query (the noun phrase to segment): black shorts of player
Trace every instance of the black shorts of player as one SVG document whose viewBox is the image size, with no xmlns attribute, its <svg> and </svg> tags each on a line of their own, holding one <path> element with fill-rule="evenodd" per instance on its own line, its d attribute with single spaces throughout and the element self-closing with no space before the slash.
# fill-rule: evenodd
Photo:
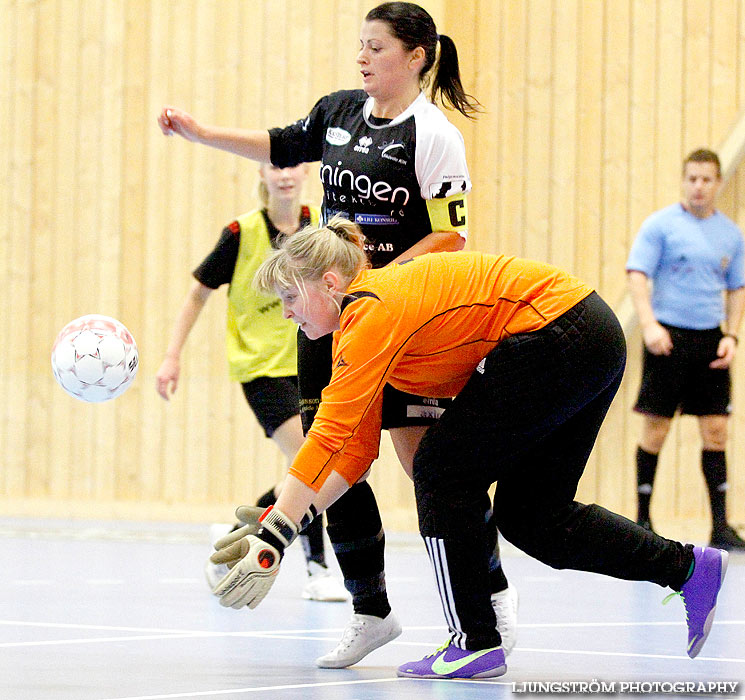
<svg viewBox="0 0 745 700">
<path fill-rule="evenodd" d="M 242 389 L 248 403 L 262 427 L 267 437 L 271 438 L 277 428 L 290 419 L 299 414 L 299 400 L 296 375 L 286 377 L 260 377 L 254 380 L 242 384 Z"/>
<path fill-rule="evenodd" d="M 418 396 L 406 393 L 396 389 L 390 385 L 386 385 L 383 394 L 382 421 L 382 428 L 388 430 L 396 428 L 411 426 L 428 426 L 435 422 L 452 402 L 452 398 L 433 398 Z"/>
<path fill-rule="evenodd" d="M 320 404 L 322 390 L 331 380 L 332 336 L 328 335 L 315 340 L 310 339 L 298 328 L 298 357 L 300 410 L 304 433 L 307 434 Z M 452 402 L 450 398 L 435 399 L 407 394 L 387 385 L 384 389 L 382 420 L 382 429 L 388 429 L 421 425 L 428 426 L 435 422 Z"/>
<path fill-rule="evenodd" d="M 700 330 L 683 329 L 663 324 L 670 334 L 673 344 L 673 350 L 669 356 L 651 354 L 644 346 L 642 381 L 634 410 L 646 414 L 672 418 L 679 409 L 682 414 L 699 416 L 708 415 L 727 415 L 731 412 L 730 401 L 730 369 L 711 369 L 708 364 L 717 357 L 717 348 L 723 334 L 719 328 Z"/>
</svg>

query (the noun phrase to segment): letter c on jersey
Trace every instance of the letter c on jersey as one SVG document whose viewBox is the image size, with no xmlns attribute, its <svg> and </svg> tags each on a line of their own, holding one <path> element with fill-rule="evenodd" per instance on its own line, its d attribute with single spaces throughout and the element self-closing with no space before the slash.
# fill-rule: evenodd
<svg viewBox="0 0 745 700">
<path fill-rule="evenodd" d="M 466 223 L 464 214 L 457 209 L 464 209 L 464 201 L 462 200 L 453 200 L 448 205 L 448 209 L 451 225 L 456 226 L 462 226 Z"/>
</svg>

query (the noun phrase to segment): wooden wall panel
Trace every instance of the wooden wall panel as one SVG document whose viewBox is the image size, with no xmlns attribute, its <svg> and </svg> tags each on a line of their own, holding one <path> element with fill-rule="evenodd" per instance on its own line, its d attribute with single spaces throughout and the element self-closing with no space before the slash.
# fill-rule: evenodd
<svg viewBox="0 0 745 700">
<path fill-rule="evenodd" d="M 134 32 L 147 30 L 148 66 L 145 70 L 147 95 L 145 113 L 138 115 L 145 127 L 145 188 L 140 186 L 137 203 L 144 212 L 143 228 L 139 233 L 144 239 L 141 258 L 138 262 L 143 270 L 142 285 L 137 296 L 139 309 L 130 329 L 134 334 L 141 352 L 139 373 L 143 375 L 121 400 L 131 402 L 131 409 L 148 420 L 140 420 L 139 437 L 130 448 L 138 452 L 126 500 L 153 502 L 167 498 L 162 493 L 166 458 L 173 460 L 165 448 L 164 432 L 165 412 L 161 400 L 152 389 L 152 380 L 166 343 L 164 335 L 172 322 L 173 310 L 168 312 L 163 296 L 167 286 L 166 259 L 162 249 L 170 236 L 181 237 L 184 233 L 174 226 L 167 205 L 171 181 L 167 168 L 169 148 L 178 149 L 179 145 L 163 138 L 153 123 L 159 106 L 174 100 L 167 82 L 169 71 L 184 72 L 180 60 L 172 61 L 168 53 L 169 15 L 166 3 L 156 3 L 149 8 L 147 27 L 130 26 Z M 168 406 L 168 411 L 179 411 L 178 407 Z M 182 283 L 179 287 L 182 293 L 186 290 Z"/>
<path fill-rule="evenodd" d="M 626 3 L 609 3 L 604 6 L 603 34 L 606 38 L 603 49 L 602 114 L 603 152 L 600 184 L 601 192 L 601 211 L 598 234 L 598 247 L 600 251 L 599 287 L 611 304 L 622 296 L 625 290 L 625 281 L 622 274 L 627 254 L 624 232 L 628 229 L 628 183 L 630 87 L 631 6 Z M 594 497 L 603 504 L 616 501 L 629 482 L 628 458 L 625 454 L 625 434 L 623 430 L 605 430 L 599 437 L 594 457 L 596 493 Z M 617 413 L 627 411 L 623 402 L 616 401 L 608 420 L 616 420 Z M 617 468 L 605 468 L 615 462 Z"/>
<path fill-rule="evenodd" d="M 575 231 L 577 251 L 574 273 L 593 285 L 599 284 L 600 249 L 598 233 L 601 229 L 601 212 L 602 192 L 601 187 L 604 138 L 601 119 L 602 108 L 603 61 L 599 59 L 603 54 L 603 4 L 582 2 L 580 6 L 580 14 L 577 34 L 579 55 L 578 64 L 578 102 L 576 144 L 578 156 L 576 176 L 577 186 L 577 227 Z"/>
<path fill-rule="evenodd" d="M 7 295 L 0 316 L 6 351 L 0 355 L 0 499 L 6 512 L 207 519 L 228 518 L 235 503 L 254 499 L 284 473 L 284 460 L 256 423 L 238 386 L 228 381 L 224 354 L 225 292 L 214 292 L 184 351 L 181 386 L 169 404 L 157 397 L 153 383 L 174 321 L 191 282 L 191 273 L 232 218 L 256 205 L 257 164 L 160 134 L 154 120 L 162 104 L 176 104 L 211 122 L 260 128 L 282 125 L 304 116 L 320 96 L 335 89 L 359 86 L 357 55 L 361 20 L 376 0 L 259 0 L 174 0 L 165 4 L 151 0 L 0 0 L 0 145 L 6 185 L 0 192 L 0 281 Z M 694 147 L 720 144 L 745 106 L 745 10 L 738 0 L 435 0 L 423 3 L 459 49 L 464 87 L 481 101 L 485 110 L 474 123 L 449 112 L 465 137 L 473 183 L 469 248 L 542 258 L 571 270 L 595 286 L 615 306 L 625 292 L 624 262 L 630 245 L 645 216 L 679 197 L 680 160 Z M 120 317 L 136 336 L 141 354 L 140 376 L 128 393 L 108 405 L 88 406 L 70 399 L 56 386 L 49 370 L 49 349 L 57 331 L 70 319 L 91 311 Z M 638 385 L 641 339 L 630 325 L 628 372 L 581 484 L 580 496 L 633 515 L 635 506 L 633 457 L 641 423 L 631 410 Z M 679 420 L 663 453 L 652 513 L 656 520 L 706 522 L 709 509 L 698 462 L 699 440 L 694 420 Z M 415 528 L 411 486 L 401 473 L 386 436 L 372 479 L 389 523 Z M 730 443 L 730 507 L 734 521 L 745 519 L 745 448 L 738 439 L 745 419 L 742 360 L 735 367 L 733 433 Z M 745 178 L 740 168 L 722 194 L 721 209 L 745 225 Z M 320 199 L 317 166 L 310 166 L 307 198 Z"/>
<path fill-rule="evenodd" d="M 551 54 L 554 46 L 552 29 L 553 21 L 553 3 L 546 0 L 532 0 L 526 4 L 529 20 L 527 40 L 526 113 L 525 129 L 528 136 L 525 142 L 524 156 L 526 168 L 523 196 L 525 217 L 523 225 L 523 256 L 543 260 L 548 258 L 550 239 L 548 215 L 550 204 L 551 188 L 549 187 L 552 137 L 551 122 L 552 103 L 550 86 L 552 69 Z"/>
<path fill-rule="evenodd" d="M 54 209 L 54 235 L 49 254 L 53 261 L 52 277 L 46 285 L 53 305 L 50 315 L 50 324 L 53 328 L 47 341 L 39 345 L 39 356 L 45 357 L 60 329 L 78 314 L 79 304 L 73 280 L 77 255 L 77 227 L 75 203 L 78 156 L 75 135 L 80 91 L 77 72 L 77 53 L 69 38 L 77 35 L 77 13 L 64 11 L 56 5 L 50 13 L 55 17 L 57 44 L 56 70 L 51 80 L 55 96 L 55 107 L 48 124 L 54 135 L 55 151 L 50 161 L 37 164 L 40 169 L 50 169 L 54 174 L 55 189 L 52 194 Z M 69 497 L 74 458 L 73 446 L 78 439 L 75 427 L 81 408 L 63 400 L 52 383 L 49 388 L 49 404 L 47 409 L 50 417 L 48 480 L 45 492 L 37 495 L 59 498 Z M 43 376 L 48 382 L 47 372 Z"/>
<path fill-rule="evenodd" d="M 0 130 L 0 154 L 9 160 L 12 146 L 11 126 L 13 119 L 13 101 L 16 88 L 16 79 L 13 60 L 15 19 L 17 9 L 12 0 L 0 0 L 0 10 L 5 19 L 0 25 L 0 123 L 7 125 Z M 0 221 L 8 223 L 0 228 L 0 277 L 7 286 L 10 270 L 9 264 L 11 245 L 11 228 L 10 223 L 12 195 L 12 172 L 9 164 L 6 168 L 6 185 L 0 189 Z M 10 422 L 11 414 L 8 399 L 4 398 L 0 403 L 0 459 L 7 460 L 9 455 L 11 434 Z M 10 389 L 11 363 L 9 353 L 0 353 L 0 396 L 8 397 Z M 4 303 L 0 308 L 0 333 L 7 339 L 9 331 L 10 307 Z M 8 493 L 8 481 L 6 473 L 4 469 L 0 474 L 0 488 L 3 493 Z"/>
<path fill-rule="evenodd" d="M 524 208 L 523 188 L 525 163 L 524 157 L 526 137 L 525 130 L 526 92 L 523 87 L 526 76 L 527 65 L 526 56 L 528 19 L 527 5 L 520 3 L 506 3 L 502 8 L 502 46 L 497 54 L 502 88 L 495 104 L 489 108 L 499 112 L 500 131 L 496 132 L 500 158 L 489 163 L 481 178 L 488 180 L 490 171 L 494 173 L 497 188 L 495 194 L 499 206 L 498 210 L 496 238 L 497 246 L 494 250 L 500 250 L 511 255 L 518 255 L 522 251 Z M 490 249 L 481 243 L 482 237 L 481 228 L 487 230 L 491 222 L 479 220 L 479 211 L 473 211 L 472 239 L 475 249 Z M 473 146 L 469 154 L 472 167 L 477 167 L 482 158 L 473 158 Z"/>
<path fill-rule="evenodd" d="M 54 303 L 49 283 L 54 274 L 54 256 L 49 254 L 54 248 L 56 224 L 54 218 L 55 169 L 38 167 L 32 166 L 34 213 L 33 231 L 25 238 L 30 249 L 31 279 L 29 303 L 35 314 L 35 322 L 30 325 L 29 347 L 44 347 L 49 345 L 49 339 L 55 332 L 50 312 Z M 38 115 L 33 121 L 34 163 L 50 162 L 54 157 L 56 145 L 53 130 L 48 127 L 54 120 L 56 97 L 54 89 L 58 43 L 56 39 L 57 21 L 56 13 L 38 13 L 35 41 L 38 47 L 34 89 Z M 32 370 L 29 383 L 28 408 L 29 424 L 32 434 L 48 435 L 51 427 L 49 414 L 45 409 L 49 401 L 50 387 L 43 374 L 46 369 L 44 354 L 40 352 L 30 359 Z M 50 461 L 49 441 L 39 440 L 30 443 L 26 459 L 28 464 L 26 486 L 27 492 L 40 495 L 45 493 Z"/>
<path fill-rule="evenodd" d="M 470 62 L 461 66 L 466 82 L 466 90 L 477 97 L 482 107 L 477 119 L 463 125 L 468 128 L 469 143 L 477 143 L 494 155 L 498 153 L 501 146 L 499 135 L 501 118 L 500 107 L 501 66 L 500 53 L 504 42 L 503 27 L 500 8 L 493 3 L 469 12 L 468 22 L 461 21 L 461 36 L 470 30 L 475 40 L 474 51 L 466 53 Z M 496 172 L 491 161 L 469 162 L 471 181 L 480 183 L 469 196 L 470 213 L 478 212 L 479 220 L 486 224 L 469 230 L 468 248 L 497 249 L 498 228 L 496 224 L 501 208 L 500 199 L 500 173 Z M 463 12 L 460 7 L 450 7 L 462 16 Z M 461 125 L 469 120 L 460 120 Z M 461 44 L 460 36 L 455 40 Z"/>
<path fill-rule="evenodd" d="M 564 41 L 563 37 L 577 35 L 579 2 L 559 0 L 554 5 L 552 73 L 551 158 L 551 175 L 549 185 L 550 208 L 548 226 L 550 241 L 549 254 L 554 264 L 574 271 L 577 252 L 575 232 L 577 228 L 577 183 L 576 178 L 578 154 L 577 150 L 578 68 L 579 48 L 577 42 Z"/>
<path fill-rule="evenodd" d="M 30 373 L 28 369 L 29 330 L 31 314 L 30 301 L 30 273 L 32 261 L 28 237 L 32 227 L 33 175 L 32 165 L 33 151 L 33 120 L 27 117 L 34 112 L 36 58 L 37 54 L 36 29 L 38 14 L 33 7 L 22 6 L 9 13 L 12 86 L 10 120 L 6 127 L 10 134 L 8 187 L 10 196 L 8 217 L 5 223 L 14 234 L 10 236 L 7 261 L 6 304 L 9 313 L 6 328 L 9 384 L 7 393 L 8 437 L 4 467 L 7 493 L 18 498 L 26 492 L 29 471 L 35 468 L 26 460 L 29 435 L 30 408 L 27 400 L 30 389 Z"/>
<path fill-rule="evenodd" d="M 147 10 L 148 0 L 130 0 L 124 4 L 124 33 L 122 41 L 122 77 L 123 104 L 121 146 L 124 157 L 116 167 L 121 171 L 120 226 L 123 253 L 118 263 L 121 291 L 119 297 L 119 313 L 137 339 L 141 337 L 147 280 L 144 262 L 147 248 L 147 222 L 144 190 L 141 184 L 148 173 L 148 135 L 152 130 L 152 121 L 147 100 L 148 76 L 147 70 L 150 64 L 149 32 L 151 19 Z M 145 497 L 147 490 L 142 476 L 141 443 L 143 433 L 141 417 L 144 413 L 142 383 L 136 382 L 129 390 L 129 406 L 121 406 L 118 415 L 118 440 L 121 445 L 127 445 L 127 449 L 117 450 L 118 467 L 115 474 L 115 499 L 125 501 Z M 150 473 L 158 473 L 157 464 L 148 465 Z"/>
</svg>

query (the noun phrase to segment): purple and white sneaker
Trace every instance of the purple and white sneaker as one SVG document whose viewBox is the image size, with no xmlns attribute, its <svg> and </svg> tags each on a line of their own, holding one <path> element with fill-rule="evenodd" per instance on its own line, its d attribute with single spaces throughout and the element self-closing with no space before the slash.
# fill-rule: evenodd
<svg viewBox="0 0 745 700">
<path fill-rule="evenodd" d="M 402 677 L 425 678 L 433 679 L 438 678 L 491 678 L 503 675 L 507 669 L 504 652 L 501 646 L 477 651 L 472 651 L 461 649 L 448 642 L 431 654 L 418 661 L 409 662 L 401 665 L 397 671 L 397 675 Z"/>
<path fill-rule="evenodd" d="M 682 599 L 685 606 L 688 630 L 687 654 L 691 659 L 698 655 L 710 632 L 715 616 L 717 597 L 726 573 L 728 561 L 728 552 L 716 548 L 695 546 L 693 551 L 694 557 L 694 569 L 692 575 L 683 585 L 678 593 L 674 593 L 667 597 L 665 601 L 678 594 Z"/>
</svg>

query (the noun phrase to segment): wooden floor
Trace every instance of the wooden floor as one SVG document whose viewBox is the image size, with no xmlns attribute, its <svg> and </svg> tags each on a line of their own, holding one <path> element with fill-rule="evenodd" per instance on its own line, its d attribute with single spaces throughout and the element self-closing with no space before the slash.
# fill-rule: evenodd
<svg viewBox="0 0 745 700">
<path fill-rule="evenodd" d="M 687 659 L 683 605 L 679 599 L 660 604 L 667 591 L 651 584 L 625 582 L 578 572 L 555 571 L 505 546 L 505 567 L 521 595 L 518 642 L 504 677 L 490 681 L 427 681 L 395 678 L 396 665 L 430 653 L 445 640 L 445 629 L 424 547 L 416 536 L 389 534 L 387 553 L 388 584 L 392 603 L 404 627 L 403 635 L 348 670 L 316 669 L 313 659 L 333 647 L 351 611 L 348 603 L 312 603 L 299 598 L 305 572 L 299 546 L 289 549 L 279 579 L 268 597 L 256 611 L 223 609 L 209 593 L 201 571 L 208 548 L 208 526 L 0 519 L 0 557 L 4 570 L 0 583 L 0 700 L 145 700 L 181 698 L 339 700 L 391 698 L 482 699 L 536 694 L 523 691 L 567 688 L 569 683 L 614 683 L 617 698 L 623 682 L 656 683 L 660 693 L 647 693 L 645 697 L 676 697 L 672 684 L 724 683 L 745 680 L 745 555 L 732 556 L 713 631 L 699 659 Z M 744 682 L 735 693 L 745 692 Z"/>
</svg>

